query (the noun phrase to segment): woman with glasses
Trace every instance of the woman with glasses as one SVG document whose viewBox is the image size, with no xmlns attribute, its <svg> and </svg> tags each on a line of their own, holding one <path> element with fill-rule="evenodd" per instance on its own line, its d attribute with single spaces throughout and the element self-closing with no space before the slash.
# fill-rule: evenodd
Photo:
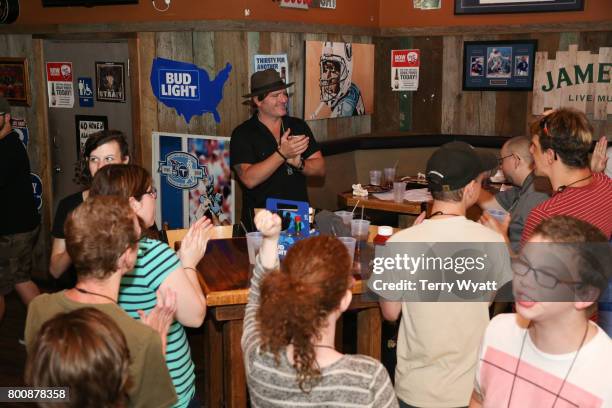
<svg viewBox="0 0 612 408">
<path fill-rule="evenodd" d="M 59 280 L 59 285 L 63 288 L 72 288 L 76 282 L 76 272 L 72 266 L 72 262 L 66 250 L 64 230 L 64 225 L 68 215 L 88 197 L 90 184 L 97 171 L 108 164 L 119 163 L 128 163 L 130 159 L 128 143 L 123 133 L 117 130 L 105 130 L 90 135 L 86 142 L 80 159 L 76 165 L 74 181 L 86 187 L 86 189 L 67 196 L 60 201 L 57 208 L 51 233 L 53 237 L 52 249 L 49 270 L 52 276 Z"/>
<path fill-rule="evenodd" d="M 205 252 L 207 243 L 212 231 L 212 225 L 209 219 L 203 218 L 192 225 L 182 242 L 178 255 L 163 242 L 143 236 L 139 241 L 137 261 L 133 271 L 123 276 L 119 296 L 119 305 L 134 318 L 139 319 L 138 309 L 146 311 L 155 307 L 157 299 L 155 294 L 158 289 L 171 288 L 177 295 L 177 306 L 176 319 L 168 332 L 166 356 L 166 360 L 178 397 L 177 407 L 182 407 L 199 404 L 195 398 L 195 376 L 184 326 L 199 327 L 205 318 L 206 302 L 197 278 L 196 267 Z M 154 224 L 155 216 L 157 192 L 147 171 L 138 165 L 109 165 L 98 171 L 90 189 L 90 196 L 105 195 L 118 195 L 128 198 L 131 206 L 139 218 L 144 230 Z"/>
</svg>

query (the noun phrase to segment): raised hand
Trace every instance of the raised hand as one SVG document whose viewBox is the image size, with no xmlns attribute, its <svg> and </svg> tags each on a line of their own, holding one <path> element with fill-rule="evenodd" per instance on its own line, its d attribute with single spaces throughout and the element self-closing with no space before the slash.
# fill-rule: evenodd
<svg viewBox="0 0 612 408">
<path fill-rule="evenodd" d="M 276 238 L 280 235 L 281 227 L 281 221 L 280 217 L 276 214 L 274 214 L 267 210 L 262 210 L 255 216 L 254 221 L 257 229 L 263 234 L 264 238 Z"/>
<path fill-rule="evenodd" d="M 500 222 L 492 216 L 492 215 L 485 211 L 479 219 L 479 223 L 497 232 L 503 236 L 507 241 L 508 235 L 508 230 L 511 219 L 509 212 L 506 214 L 502 222 Z"/>
<path fill-rule="evenodd" d="M 590 166 L 592 171 L 597 173 L 602 172 L 606 169 L 607 162 L 609 158 L 607 156 L 607 148 L 608 142 L 606 136 L 602 136 L 597 142 L 593 153 L 591 159 Z"/>
<path fill-rule="evenodd" d="M 181 263 L 183 267 L 195 268 L 202 258 L 206 250 L 207 244 L 213 232 L 213 226 L 209 218 L 202 217 L 192 224 L 184 238 L 182 239 L 180 249 L 178 253 Z"/>
<path fill-rule="evenodd" d="M 162 350 L 165 355 L 166 350 L 168 329 L 174 320 L 174 318 L 177 308 L 176 297 L 176 293 L 170 289 L 159 289 L 156 293 L 157 301 L 156 306 L 146 315 L 143 310 L 138 310 L 137 312 L 142 322 L 156 331 L 160 334 L 162 345 Z"/>
</svg>

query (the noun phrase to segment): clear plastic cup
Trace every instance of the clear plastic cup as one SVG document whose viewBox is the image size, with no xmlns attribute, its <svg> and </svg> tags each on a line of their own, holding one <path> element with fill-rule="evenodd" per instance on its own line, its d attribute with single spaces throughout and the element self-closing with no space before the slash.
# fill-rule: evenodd
<svg viewBox="0 0 612 408">
<path fill-rule="evenodd" d="M 256 257 L 261 247 L 263 239 L 263 236 L 261 232 L 255 231 L 257 232 L 250 232 L 246 234 L 248 254 L 250 264 L 254 265 Z"/>
<path fill-rule="evenodd" d="M 338 237 L 338 238 L 346 247 L 348 251 L 351 261 L 354 259 L 355 249 L 356 243 L 356 239 L 352 237 Z"/>
<path fill-rule="evenodd" d="M 486 211 L 494 218 L 499 222 L 502 223 L 507 213 L 506 211 L 497 209 L 487 209 Z"/>
<path fill-rule="evenodd" d="M 370 180 L 370 184 L 373 185 L 377 185 L 377 186 L 381 185 L 382 177 L 382 171 L 380 170 L 370 170 L 369 174 Z"/>
<path fill-rule="evenodd" d="M 384 171 L 384 185 L 389 187 L 392 186 L 393 182 L 395 182 L 396 171 L 396 167 L 391 167 L 389 168 L 384 168 L 383 173 Z"/>
<path fill-rule="evenodd" d="M 367 241 L 369 233 L 370 220 L 354 219 L 351 222 L 351 236 L 358 241 Z"/>
<path fill-rule="evenodd" d="M 403 202 L 404 198 L 404 194 L 406 190 L 406 182 L 394 182 L 393 185 L 393 196 L 394 202 L 400 203 Z"/>
<path fill-rule="evenodd" d="M 343 223 L 347 225 L 348 226 L 350 225 L 352 218 L 353 220 L 354 213 L 347 211 L 341 210 L 343 211 L 335 211 L 334 214 L 338 216 L 342 219 Z"/>
</svg>

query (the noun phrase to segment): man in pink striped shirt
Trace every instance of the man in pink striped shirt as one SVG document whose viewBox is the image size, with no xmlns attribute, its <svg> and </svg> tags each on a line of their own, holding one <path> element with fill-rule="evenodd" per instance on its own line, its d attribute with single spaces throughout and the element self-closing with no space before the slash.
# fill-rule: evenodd
<svg viewBox="0 0 612 408">
<path fill-rule="evenodd" d="M 573 109 L 561 108 L 550 113 L 532 126 L 532 140 L 530 150 L 534 158 L 536 174 L 549 177 L 554 193 L 551 198 L 543 202 L 532 210 L 527 220 L 521 239 L 521 246 L 529 239 L 537 225 L 542 221 L 555 215 L 570 215 L 596 226 L 610 239 L 612 232 L 612 180 L 603 173 L 594 173 L 589 166 L 589 153 L 593 138 L 593 129 L 584 113 Z"/>
</svg>

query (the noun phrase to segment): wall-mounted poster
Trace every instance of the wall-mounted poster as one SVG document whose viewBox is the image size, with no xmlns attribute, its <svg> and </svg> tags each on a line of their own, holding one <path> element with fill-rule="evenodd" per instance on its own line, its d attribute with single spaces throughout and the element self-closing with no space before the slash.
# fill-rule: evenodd
<svg viewBox="0 0 612 408">
<path fill-rule="evenodd" d="M 229 163 L 229 153 L 230 137 L 224 137 L 153 132 L 153 172 L 154 184 L 158 186 L 157 215 L 157 226 L 167 222 L 170 228 L 187 228 L 195 221 L 203 216 L 212 217 L 214 224 L 234 224 L 234 182 L 232 178 Z"/>
<path fill-rule="evenodd" d="M 72 108 L 74 105 L 74 93 L 73 82 L 72 62 L 47 62 L 46 67 L 49 108 Z"/>
<path fill-rule="evenodd" d="M 30 104 L 30 90 L 29 81 L 28 62 L 26 58 L 0 58 L 0 96 L 4 96 L 11 104 L 29 106 Z M 0 16 L 2 14 L 0 9 Z"/>
<path fill-rule="evenodd" d="M 76 149 L 77 157 L 80 158 L 87 140 L 90 135 L 97 132 L 108 129 L 108 120 L 107 116 L 78 115 L 76 115 L 75 118 L 76 140 Z"/>
<path fill-rule="evenodd" d="M 373 111 L 374 75 L 374 44 L 362 44 L 334 42 L 306 41 L 305 107 L 304 115 L 306 120 L 321 119 L 362 115 L 370 115 Z"/>
<path fill-rule="evenodd" d="M 95 62 L 96 78 L 97 101 L 125 103 L 126 101 L 125 82 L 125 67 L 124 63 L 118 62 Z"/>
<path fill-rule="evenodd" d="M 517 41 L 476 41 L 464 43 L 463 80 L 463 91 L 518 90 L 532 90 L 533 86 L 535 55 L 537 40 L 519 40 Z"/>
<path fill-rule="evenodd" d="M 29 140 L 29 132 L 26 121 L 25 119 L 15 118 L 11 117 L 11 124 L 13 131 L 17 133 L 21 142 L 22 142 L 27 151 Z"/>
<path fill-rule="evenodd" d="M 416 49 L 410 49 L 408 50 L 391 50 L 391 87 L 393 91 L 414 91 L 418 90 L 420 59 L 420 50 Z"/>
<path fill-rule="evenodd" d="M 258 54 L 254 56 L 254 72 L 262 71 L 271 68 L 276 70 L 280 74 L 281 78 L 286 83 L 290 82 L 289 78 L 287 54 L 265 55 Z"/>
</svg>

